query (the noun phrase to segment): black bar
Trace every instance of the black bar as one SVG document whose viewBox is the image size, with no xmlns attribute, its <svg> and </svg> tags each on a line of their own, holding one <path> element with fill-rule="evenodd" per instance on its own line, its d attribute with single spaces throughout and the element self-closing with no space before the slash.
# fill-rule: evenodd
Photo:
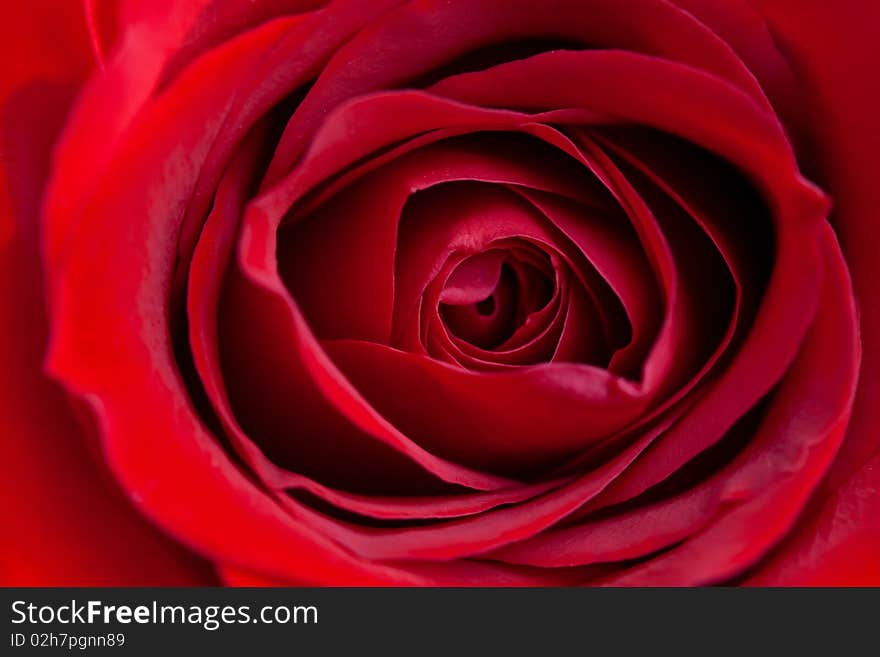
<svg viewBox="0 0 880 657">
<path fill-rule="evenodd" d="M 737 651 L 742 655 L 764 654 L 875 655 L 878 649 L 876 629 L 880 612 L 880 589 L 337 589 L 299 588 L 253 589 L 1 588 L 5 629 L 0 654 L 153 654 L 248 654 L 318 655 L 322 654 L 483 655 L 525 654 L 540 655 L 694 654 L 713 655 Z M 96 615 L 89 617 L 91 600 Z"/>
</svg>

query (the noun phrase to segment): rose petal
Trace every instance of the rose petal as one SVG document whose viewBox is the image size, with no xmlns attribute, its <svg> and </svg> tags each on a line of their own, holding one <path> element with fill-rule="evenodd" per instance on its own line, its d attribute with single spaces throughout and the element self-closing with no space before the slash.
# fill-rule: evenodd
<svg viewBox="0 0 880 657">
<path fill-rule="evenodd" d="M 761 109 L 718 81 L 669 63 L 652 61 L 627 53 L 551 53 L 474 74 L 462 75 L 439 84 L 435 89 L 463 100 L 520 105 L 534 101 L 520 96 L 540 77 L 542 89 L 541 102 L 561 106 L 578 105 L 581 101 L 602 112 L 614 107 L 616 113 L 676 133 L 718 153 L 749 171 L 770 202 L 777 221 L 777 259 L 775 272 L 752 331 L 721 380 L 712 387 L 699 406 L 668 435 L 607 491 L 602 503 L 626 499 L 661 480 L 712 443 L 778 379 L 793 356 L 800 336 L 806 329 L 815 300 L 811 292 L 818 278 L 815 264 L 818 254 L 809 226 L 816 226 L 824 214 L 826 199 L 798 175 L 785 137 Z M 637 100 L 622 82 L 639 71 L 652 83 L 641 86 Z M 683 108 L 672 100 L 683 95 L 694 100 Z M 653 97 L 649 112 L 645 112 L 647 96 Z M 589 98 L 581 98 L 584 88 L 590 88 Z M 555 78 L 547 78 L 551 62 Z"/>
<path fill-rule="evenodd" d="M 844 437 L 854 401 L 861 352 L 851 284 L 838 245 L 829 226 L 822 232 L 822 248 L 825 264 L 819 311 L 804 343 L 802 351 L 774 399 L 763 429 L 770 436 L 769 454 L 746 451 L 744 468 L 726 485 L 734 504 L 720 512 L 714 522 L 694 537 L 641 565 L 606 580 L 611 585 L 709 584 L 734 576 L 758 560 L 789 530 L 833 460 Z M 802 411 L 805 405 L 811 409 L 808 415 Z"/>
<path fill-rule="evenodd" d="M 0 582 L 6 586 L 97 585 L 209 585 L 215 582 L 211 567 L 170 541 L 134 510 L 91 450 L 93 438 L 79 420 L 61 389 L 44 375 L 42 365 L 47 329 L 42 275 L 39 269 L 39 205 L 50 162 L 51 147 L 65 119 L 76 90 L 93 65 L 83 16 L 77 4 L 62 1 L 11 5 L 4 10 L 2 42 L 7 51 L 0 80 L 0 112 L 2 116 L 2 224 L 0 230 L 0 321 L 5 329 L 0 351 L 4 365 L 0 374 L 0 433 L 4 454 L 0 487 L 0 526 L 4 527 L 0 559 Z M 51 41 L 44 38 L 47 24 L 56 25 Z"/>
<path fill-rule="evenodd" d="M 436 0 L 415 5 L 407 3 L 378 18 L 374 24 L 340 48 L 295 113 L 285 131 L 267 176 L 267 184 L 273 184 L 286 174 L 306 148 L 308 139 L 323 118 L 324 110 L 355 96 L 380 89 L 394 88 L 482 46 L 524 39 L 546 38 L 577 41 L 590 48 L 625 48 L 690 64 L 715 73 L 737 84 L 759 102 L 765 102 L 762 93 L 752 77 L 724 43 L 689 14 L 658 0 L 641 0 L 622 6 L 613 0 L 555 0 L 536 13 L 531 3 L 502 0 Z M 455 31 L 444 28 L 454 24 Z"/>
<path fill-rule="evenodd" d="M 596 561 L 636 559 L 684 540 L 683 544 L 607 581 L 623 585 L 709 583 L 730 577 L 750 564 L 779 539 L 833 458 L 851 410 L 859 358 L 859 346 L 849 280 L 833 235 L 827 229 L 823 234 L 823 252 L 827 265 L 819 313 L 796 363 L 773 396 L 769 408 L 751 443 L 734 462 L 705 482 L 667 500 L 603 519 L 552 531 L 492 553 L 491 557 L 514 563 L 545 566 L 585 565 Z M 812 409 L 808 415 L 800 411 L 806 404 Z M 826 347 L 834 343 L 833 354 Z"/>
<path fill-rule="evenodd" d="M 51 303 L 53 334 L 49 352 L 49 367 L 71 393 L 86 402 L 99 425 L 107 463 L 127 493 L 145 515 L 190 547 L 217 560 L 293 576 L 304 567 L 315 580 L 355 582 L 419 582 L 419 578 L 398 571 L 354 560 L 308 528 L 292 524 L 287 513 L 243 475 L 196 417 L 173 361 L 165 308 L 175 251 L 165 242 L 180 215 L 168 210 L 181 207 L 194 181 L 192 160 L 174 169 L 167 158 L 179 146 L 190 156 L 201 151 L 192 142 L 181 143 L 181 133 L 194 142 L 211 130 L 204 113 L 223 109 L 212 93 L 227 101 L 229 94 L 218 81 L 236 84 L 236 71 L 248 70 L 247 49 L 265 47 L 265 33 L 255 32 L 218 50 L 185 75 L 142 116 L 128 134 L 126 147 L 96 184 L 98 188 L 73 240 L 66 241 L 62 259 L 50 259 L 52 287 Z M 76 208 L 93 186 L 69 187 L 55 183 L 49 194 L 66 193 L 64 207 Z M 65 148 L 57 154 L 59 169 L 69 176 L 80 170 L 75 152 Z M 90 129 L 76 114 L 67 128 L 69 135 Z M 62 227 L 69 216 L 54 216 L 48 229 Z M 62 206 L 49 201 L 49 213 Z M 180 495 L 186 495 L 189 504 L 180 505 Z M 119 385 L 119 375 L 125 374 L 125 385 Z M 101 234 L 100 245 L 90 238 Z M 78 133 L 69 144 L 84 136 Z"/>
<path fill-rule="evenodd" d="M 871 300 L 877 282 L 876 233 L 875 213 L 880 201 L 876 179 L 880 141 L 872 109 L 880 96 L 877 77 L 864 74 L 864 64 L 876 55 L 875 25 L 880 21 L 880 6 L 850 1 L 833 5 L 815 1 L 792 3 L 785 0 L 763 0 L 756 4 L 766 18 L 773 38 L 791 62 L 800 82 L 795 114 L 791 115 L 808 138 L 804 140 L 810 168 L 836 201 L 831 221 L 840 237 L 860 305 L 860 320 L 864 350 L 859 389 L 848 432 L 831 471 L 790 539 L 776 551 L 766 569 L 758 572 L 755 582 L 771 585 L 867 585 L 880 582 L 876 556 L 880 543 L 876 456 L 880 443 L 876 427 L 876 401 L 880 385 L 877 340 L 880 335 L 880 309 Z"/>
<path fill-rule="evenodd" d="M 257 154 L 252 147 L 252 153 L 238 161 L 230 171 L 230 179 L 239 189 L 234 193 L 225 181 L 221 185 L 214 207 L 196 248 L 190 273 L 189 298 L 190 334 L 194 352 L 194 359 L 207 393 L 227 432 L 248 464 L 269 486 L 304 490 L 346 510 L 376 518 L 391 519 L 447 517 L 477 513 L 500 504 L 507 504 L 539 494 L 555 486 L 555 482 L 500 491 L 495 493 L 424 498 L 417 497 L 395 498 L 357 495 L 330 488 L 297 473 L 285 471 L 269 462 L 242 430 L 232 413 L 221 374 L 217 344 L 216 315 L 223 272 L 231 254 L 237 219 L 242 209 L 248 178 L 245 173 L 256 175 L 253 159 Z"/>
</svg>

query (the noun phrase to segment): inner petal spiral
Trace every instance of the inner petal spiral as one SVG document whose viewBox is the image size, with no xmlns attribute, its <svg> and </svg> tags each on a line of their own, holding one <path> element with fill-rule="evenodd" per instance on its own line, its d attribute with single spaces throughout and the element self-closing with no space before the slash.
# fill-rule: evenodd
<svg viewBox="0 0 880 657">
<path fill-rule="evenodd" d="M 446 281 L 440 296 L 439 312 L 448 330 L 454 335 L 482 349 L 491 350 L 502 346 L 538 311 L 544 308 L 553 296 L 555 284 L 548 260 L 544 257 L 545 268 L 524 260 L 515 253 L 492 250 L 471 257 L 459 264 Z"/>
</svg>

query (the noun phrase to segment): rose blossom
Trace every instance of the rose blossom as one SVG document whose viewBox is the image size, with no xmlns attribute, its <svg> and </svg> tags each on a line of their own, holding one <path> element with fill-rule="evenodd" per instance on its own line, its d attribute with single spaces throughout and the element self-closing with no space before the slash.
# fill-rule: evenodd
<svg viewBox="0 0 880 657">
<path fill-rule="evenodd" d="M 4 478 L 5 583 L 265 584 L 540 585 L 870 584 L 880 581 L 876 434 L 873 430 L 877 317 L 870 305 L 878 138 L 869 109 L 880 97 L 876 80 L 859 67 L 878 63 L 871 36 L 880 14 L 865 4 L 744 0 L 367 1 L 124 0 L 114 4 L 51 2 L 7 7 L 8 51 L 3 91 L 4 251 L 3 423 L 8 465 Z"/>
</svg>

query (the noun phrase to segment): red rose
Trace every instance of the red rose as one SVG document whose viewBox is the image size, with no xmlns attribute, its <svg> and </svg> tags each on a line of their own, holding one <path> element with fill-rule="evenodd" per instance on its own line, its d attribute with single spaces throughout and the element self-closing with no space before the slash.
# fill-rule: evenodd
<svg viewBox="0 0 880 657">
<path fill-rule="evenodd" d="M 11 4 L 4 9 L 3 142 L 4 198 L 2 383 L 4 583 L 212 583 L 211 563 L 226 583 L 470 585 L 878 584 L 880 540 L 876 399 L 880 318 L 870 303 L 879 143 L 872 112 L 880 98 L 873 41 L 880 11 L 863 3 L 677 0 L 436 1 L 180 0 L 84 4 L 65 1 Z"/>
</svg>

